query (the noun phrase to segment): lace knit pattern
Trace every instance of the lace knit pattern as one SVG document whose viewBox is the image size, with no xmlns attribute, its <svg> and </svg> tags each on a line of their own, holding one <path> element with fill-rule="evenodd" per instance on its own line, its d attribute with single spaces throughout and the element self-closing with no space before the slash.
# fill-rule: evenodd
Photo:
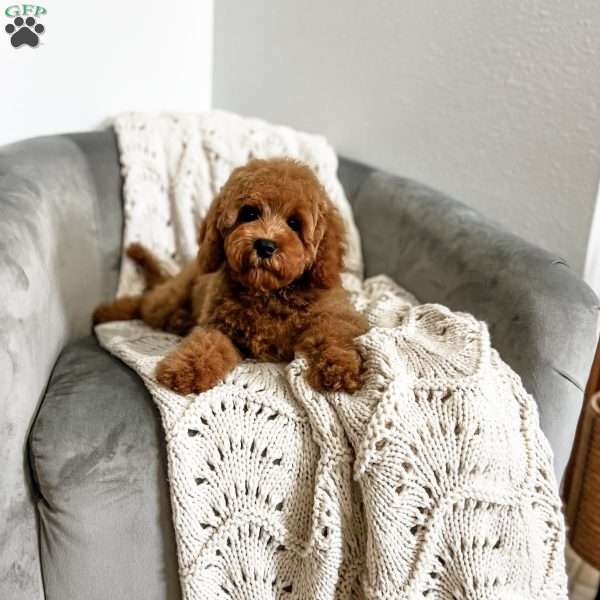
<svg viewBox="0 0 600 600">
<path fill-rule="evenodd" d="M 564 528 L 549 447 L 540 429 L 536 405 L 519 380 L 490 346 L 487 327 L 467 314 L 454 313 L 439 305 L 420 305 L 383 275 L 356 286 L 351 294 L 355 306 L 367 315 L 372 329 L 357 342 L 366 361 L 365 387 L 354 395 L 316 393 L 305 381 L 306 361 L 300 356 L 288 365 L 244 362 L 216 387 L 201 395 L 180 396 L 158 385 L 153 376 L 156 363 L 179 342 L 177 337 L 149 329 L 142 322 L 108 323 L 96 328 L 101 344 L 141 375 L 161 412 L 166 438 L 173 514 L 184 598 L 325 600 L 357 598 L 390 599 L 567 599 L 563 552 Z"/>
<path fill-rule="evenodd" d="M 355 306 L 366 315 L 372 328 L 356 342 L 365 360 L 365 384 L 357 394 L 319 394 L 306 383 L 304 357 L 298 356 L 289 365 L 244 361 L 214 389 L 199 395 L 180 396 L 156 384 L 154 367 L 180 340 L 175 336 L 153 330 L 138 321 L 108 323 L 95 328 L 101 344 L 141 375 L 161 413 L 166 442 L 173 518 L 184 599 L 259 600 L 428 599 L 451 600 L 567 598 L 563 557 L 564 527 L 549 447 L 540 429 L 536 406 L 517 377 L 491 348 L 486 326 L 467 314 L 454 313 L 440 305 L 418 305 L 415 299 L 383 275 L 362 283 L 355 275 L 361 272 L 360 244 L 349 206 L 335 174 L 336 156 L 324 139 L 223 112 L 198 115 L 123 115 L 116 120 L 125 184 L 125 243 L 141 239 L 174 269 L 196 253 L 195 226 L 233 167 L 254 156 L 290 155 L 305 161 L 315 169 L 344 218 L 350 238 L 344 280 Z M 128 260 L 123 261 L 119 293 L 134 293 L 142 284 Z"/>
</svg>

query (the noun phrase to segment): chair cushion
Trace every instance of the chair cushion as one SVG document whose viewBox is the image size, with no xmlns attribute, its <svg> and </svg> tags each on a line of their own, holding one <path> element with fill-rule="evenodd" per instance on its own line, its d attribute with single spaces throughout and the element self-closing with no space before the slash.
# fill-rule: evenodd
<svg viewBox="0 0 600 600">
<path fill-rule="evenodd" d="M 56 365 L 30 436 L 31 465 L 39 490 L 40 539 L 43 574 L 47 600 L 95 600 L 178 599 L 180 595 L 166 471 L 166 458 L 159 416 L 142 382 L 135 373 L 98 346 L 97 341 L 91 336 L 74 342 L 65 348 Z"/>
</svg>

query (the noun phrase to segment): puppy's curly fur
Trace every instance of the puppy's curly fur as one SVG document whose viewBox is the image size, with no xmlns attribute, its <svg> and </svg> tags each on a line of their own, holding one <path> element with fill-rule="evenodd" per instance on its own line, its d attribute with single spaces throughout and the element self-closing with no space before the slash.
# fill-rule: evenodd
<svg viewBox="0 0 600 600">
<path fill-rule="evenodd" d="M 354 345 L 354 339 L 367 330 L 366 319 L 354 310 L 341 283 L 344 247 L 344 228 L 338 213 L 317 178 L 308 167 L 289 159 L 254 160 L 234 171 L 214 201 L 200 229 L 198 258 L 174 277 L 166 276 L 151 253 L 139 244 L 130 245 L 128 255 L 144 269 L 148 290 L 141 296 L 119 298 L 110 304 L 98 306 L 94 314 L 94 322 L 140 318 L 150 326 L 186 336 L 178 347 L 157 365 L 156 376 L 160 383 L 182 394 L 205 391 L 213 386 L 245 356 L 264 361 L 290 361 L 296 352 L 304 353 L 309 362 L 308 380 L 315 389 L 355 391 L 361 386 L 362 360 Z"/>
</svg>

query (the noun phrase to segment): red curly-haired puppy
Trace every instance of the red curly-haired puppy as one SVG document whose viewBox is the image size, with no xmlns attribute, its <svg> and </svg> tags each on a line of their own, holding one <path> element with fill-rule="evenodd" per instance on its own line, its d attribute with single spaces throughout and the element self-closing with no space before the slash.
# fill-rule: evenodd
<svg viewBox="0 0 600 600">
<path fill-rule="evenodd" d="M 182 394 L 204 391 L 212 387 L 245 357 L 266 361 L 291 361 L 295 352 L 304 353 L 309 363 L 308 380 L 315 389 L 355 391 L 361 386 L 361 358 L 354 345 L 355 338 L 367 330 L 366 320 L 351 305 L 340 280 L 345 242 L 343 225 L 339 215 L 317 178 L 308 167 L 289 159 L 254 160 L 234 170 L 212 205 L 201 227 L 198 258 L 174 277 L 165 277 L 153 256 L 140 244 L 130 246 L 128 253 L 145 271 L 148 290 L 141 296 L 120 298 L 111 304 L 99 306 L 94 315 L 95 322 L 141 318 L 151 327 L 185 335 L 180 345 L 157 365 L 156 376 L 160 383 Z"/>
</svg>

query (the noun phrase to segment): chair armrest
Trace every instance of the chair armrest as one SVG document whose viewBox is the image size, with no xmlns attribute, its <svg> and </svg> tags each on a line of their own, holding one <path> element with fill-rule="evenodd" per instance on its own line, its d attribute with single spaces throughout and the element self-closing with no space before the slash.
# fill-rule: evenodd
<svg viewBox="0 0 600 600">
<path fill-rule="evenodd" d="M 505 360 L 521 377 L 526 388 L 537 399 L 541 425 L 554 451 L 555 470 L 560 482 L 569 455 L 597 338 L 598 300 L 593 292 L 562 260 L 528 243 L 487 220 L 474 210 L 438 192 L 413 181 L 376 172 L 366 175 L 354 199 L 354 213 L 361 235 L 367 276 L 385 272 L 423 301 L 441 303 L 455 310 L 468 312 L 488 324 L 494 346 Z"/>
<path fill-rule="evenodd" d="M 27 437 L 56 358 L 66 341 L 89 331 L 91 310 L 105 293 L 107 282 L 104 258 L 98 248 L 99 230 L 103 227 L 97 216 L 98 184 L 77 136 L 53 136 L 26 141 L 0 148 L 0 457 L 0 597 L 18 599 L 43 598 L 38 551 L 37 528 L 34 505 L 36 497 L 27 466 Z M 106 138 L 105 142 L 114 145 L 114 138 Z M 118 158 L 114 167 L 118 174 Z"/>
</svg>

